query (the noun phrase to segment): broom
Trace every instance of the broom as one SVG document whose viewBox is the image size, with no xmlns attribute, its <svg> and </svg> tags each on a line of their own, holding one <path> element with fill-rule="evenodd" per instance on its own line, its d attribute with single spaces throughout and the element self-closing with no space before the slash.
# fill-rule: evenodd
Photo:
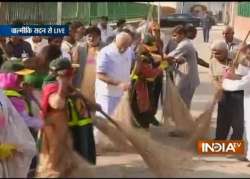
<svg viewBox="0 0 250 179">
<path fill-rule="evenodd" d="M 110 124 L 105 121 L 107 120 L 100 116 L 94 116 L 93 123 L 104 135 L 108 137 L 108 138 L 114 145 L 118 150 L 118 151 L 131 152 L 135 152 L 134 148 L 130 142 L 128 140 L 123 134 L 121 131 L 117 130 L 117 128 Z M 110 148 L 112 147 L 114 146 L 110 146 Z"/>
<path fill-rule="evenodd" d="M 232 66 L 235 68 L 238 66 L 240 53 L 241 53 L 240 48 L 237 52 L 236 56 L 232 63 Z M 248 38 L 250 34 L 250 30 L 249 30 L 243 41 L 243 44 L 247 42 L 246 41 Z"/>
<path fill-rule="evenodd" d="M 162 177 L 171 177 L 181 175 L 180 170 L 185 165 L 189 165 L 191 160 L 190 154 L 184 151 L 168 146 L 164 146 L 157 142 L 152 140 L 144 129 L 135 129 L 131 124 L 131 118 L 133 117 L 131 111 L 128 99 L 129 99 L 128 94 L 129 93 L 125 93 L 117 107 L 112 118 L 103 111 L 99 109 L 98 111 L 104 115 L 106 119 L 112 123 L 132 144 L 135 148 L 137 152 L 141 155 L 143 159 L 149 167 L 157 176 Z M 116 118 L 117 120 L 112 119 Z M 178 158 L 175 157 L 178 156 Z"/>
<path fill-rule="evenodd" d="M 167 75 L 166 82 L 166 95 L 164 101 L 163 111 L 164 119 L 165 120 L 167 121 L 170 116 L 173 120 L 176 126 L 176 132 L 179 133 L 183 133 L 187 135 L 193 134 L 192 133 L 195 128 L 195 123 L 191 115 L 189 110 L 178 92 L 178 90 L 174 85 L 170 78 Z"/>
<path fill-rule="evenodd" d="M 196 120 L 196 128 L 192 135 L 189 139 L 187 143 L 187 144 L 189 147 L 194 146 L 197 141 L 198 140 L 204 138 L 209 131 L 209 127 L 211 123 L 212 115 L 214 108 L 217 102 L 220 98 L 220 96 L 221 90 L 217 90 L 215 94 L 212 102 L 208 109 L 199 116 Z M 235 58 L 232 64 L 233 68 L 236 68 L 239 62 L 239 56 L 241 52 L 242 51 L 238 50 Z M 250 34 L 250 32 L 249 30 L 245 38 L 244 39 L 243 43 L 245 43 L 248 38 Z"/>
<path fill-rule="evenodd" d="M 220 93 L 219 89 L 214 95 L 212 102 L 204 112 L 197 118 L 195 122 L 196 126 L 195 130 L 194 131 L 190 137 L 187 142 L 187 146 L 189 147 L 193 147 L 196 143 L 199 140 L 203 138 L 204 139 L 208 133 L 210 129 L 210 127 L 212 116 L 215 106 L 216 105 L 219 98 Z"/>
<path fill-rule="evenodd" d="M 64 148 L 64 149 L 65 151 L 60 163 L 56 170 L 55 170 L 51 168 L 48 155 L 40 154 L 40 157 L 43 159 L 39 161 L 39 164 L 36 173 L 36 178 L 56 178 L 54 177 L 67 178 L 85 177 L 87 178 L 96 176 L 95 175 L 95 167 L 91 165 L 84 159 L 78 154 L 74 151 L 72 147 L 70 148 Z"/>
<path fill-rule="evenodd" d="M 96 167 L 92 165 L 91 165 L 84 159 L 78 154 L 75 151 L 72 155 L 72 159 L 73 163 L 72 162 L 72 167 L 69 172 L 69 173 L 66 174 L 66 176 L 61 176 L 64 178 L 79 178 L 77 177 L 84 178 L 92 178 L 96 176 Z"/>
<path fill-rule="evenodd" d="M 121 132 L 122 131 L 116 130 L 116 128 L 108 123 L 100 116 L 94 116 L 93 119 L 93 123 L 98 129 L 99 130 L 109 138 L 117 148 L 120 151 L 130 152 L 134 152 L 134 149 L 131 144 Z M 82 92 L 76 89 L 71 89 L 75 91 L 82 100 L 86 102 L 87 105 L 97 105 L 90 100 L 85 97 L 82 93 Z M 96 110 L 107 116 L 101 109 L 100 110 Z"/>
<path fill-rule="evenodd" d="M 142 157 L 151 170 L 159 177 L 173 177 L 181 175 L 181 167 L 186 165 L 190 165 L 191 157 L 190 153 L 183 151 L 179 149 L 168 146 L 165 146 L 151 139 L 147 131 L 143 129 L 139 129 L 135 128 L 131 125 L 131 117 L 133 117 L 131 111 L 128 100 L 128 93 L 125 93 L 115 111 L 113 116 L 116 120 L 113 119 L 102 111 L 100 111 L 103 115 L 125 135 L 133 145 L 137 151 Z M 125 114 L 127 114 L 127 118 Z"/>
</svg>

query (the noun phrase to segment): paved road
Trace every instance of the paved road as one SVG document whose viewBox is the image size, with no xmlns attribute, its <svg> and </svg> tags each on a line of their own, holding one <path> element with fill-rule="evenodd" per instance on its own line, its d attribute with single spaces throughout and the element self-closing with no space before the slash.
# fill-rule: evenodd
<svg viewBox="0 0 250 179">
<path fill-rule="evenodd" d="M 106 154 L 97 158 L 98 176 L 103 177 L 152 177 L 154 176 L 147 167 L 140 156 L 136 154 L 115 153 Z M 247 163 L 239 162 L 234 159 L 229 159 L 225 157 L 213 158 L 196 158 L 192 159 L 197 163 L 195 169 L 189 171 L 187 175 L 182 177 L 215 177 L 213 178 L 222 177 L 241 177 L 250 178 L 250 168 L 246 167 Z M 193 100 L 191 110 L 193 116 L 199 115 L 205 108 L 208 102 L 208 101 L 212 99 L 213 90 L 209 78 L 208 69 L 199 66 L 199 73 L 201 81 L 200 85 L 196 91 Z M 210 52 L 209 47 L 211 43 L 203 43 L 202 33 L 200 28 L 198 31 L 197 37 L 194 41 L 194 44 L 198 52 L 200 57 L 207 61 L 209 61 Z M 223 26 L 214 26 L 211 32 L 211 37 L 210 42 L 214 40 L 222 37 L 222 32 Z M 216 114 L 216 109 L 213 116 L 212 129 L 211 127 L 210 136 L 213 137 L 214 135 L 215 120 Z"/>
</svg>

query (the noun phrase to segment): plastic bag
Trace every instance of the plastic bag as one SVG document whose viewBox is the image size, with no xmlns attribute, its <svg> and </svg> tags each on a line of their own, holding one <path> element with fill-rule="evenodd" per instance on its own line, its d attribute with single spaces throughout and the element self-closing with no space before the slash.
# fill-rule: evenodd
<svg viewBox="0 0 250 179">
<path fill-rule="evenodd" d="M 16 146 L 16 153 L 10 158 L 6 160 L 0 160 L 0 178 L 15 178 L 17 177 L 26 178 L 28 173 L 32 158 L 36 155 L 36 145 L 34 139 L 29 131 L 29 130 L 21 117 L 7 97 L 3 93 L 0 89 L 0 101 L 2 108 L 5 121 L 5 125 L 0 129 L 0 142 L 3 144 L 12 144 Z"/>
</svg>

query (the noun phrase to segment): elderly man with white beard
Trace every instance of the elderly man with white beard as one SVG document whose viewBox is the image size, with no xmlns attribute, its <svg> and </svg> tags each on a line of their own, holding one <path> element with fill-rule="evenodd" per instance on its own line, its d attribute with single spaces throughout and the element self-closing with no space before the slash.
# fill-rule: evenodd
<svg viewBox="0 0 250 179">
<path fill-rule="evenodd" d="M 117 34 L 114 42 L 103 48 L 98 54 L 97 59 L 96 70 L 97 74 L 95 86 L 95 94 L 96 102 L 101 105 L 103 111 L 109 115 L 112 115 L 122 96 L 124 92 L 128 90 L 130 86 L 130 74 L 133 57 L 133 52 L 130 47 L 132 43 L 132 37 L 130 33 L 126 32 L 122 32 Z M 98 143 L 98 131 L 95 131 L 96 143 Z"/>
</svg>

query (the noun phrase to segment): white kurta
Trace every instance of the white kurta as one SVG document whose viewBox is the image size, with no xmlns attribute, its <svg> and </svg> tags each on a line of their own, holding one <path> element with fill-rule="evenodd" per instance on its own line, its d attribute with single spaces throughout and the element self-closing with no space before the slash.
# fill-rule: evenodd
<svg viewBox="0 0 250 179">
<path fill-rule="evenodd" d="M 130 80 L 130 71 L 134 54 L 132 52 L 131 48 L 128 48 L 124 53 L 120 53 L 115 43 L 112 43 L 107 46 L 103 48 L 97 56 L 96 65 L 96 72 L 98 73 L 99 72 L 104 73 L 115 80 L 125 82 L 129 82 Z M 95 94 L 96 102 L 101 105 L 102 109 L 109 115 L 112 115 L 122 96 L 124 92 L 119 88 L 116 86 L 108 84 L 100 79 L 96 79 L 95 84 Z M 98 144 L 100 140 L 100 135 L 97 129 L 94 132 L 96 145 L 97 144 Z M 103 115 L 98 112 L 97 112 L 96 116 L 100 115 L 102 116 Z"/>
<path fill-rule="evenodd" d="M 33 42 L 32 37 L 29 38 L 24 41 L 28 41 L 26 42 L 30 43 L 31 46 L 34 53 L 37 54 L 42 50 L 42 48 L 48 45 L 48 40 L 47 40 L 43 38 L 41 42 L 35 43 Z"/>
<path fill-rule="evenodd" d="M 247 148 L 247 159 L 250 160 L 250 110 L 248 110 L 250 107 L 250 72 L 247 73 L 249 74 L 245 76 L 240 80 L 231 80 L 227 79 L 223 80 L 223 88 L 228 91 L 233 91 L 244 90 L 244 122 L 246 135 L 247 143 L 248 143 Z"/>
<path fill-rule="evenodd" d="M 200 83 L 200 79 L 199 78 L 197 60 L 196 51 L 190 39 L 185 38 L 179 43 L 178 44 L 176 48 L 167 55 L 170 57 L 172 57 L 177 59 L 181 58 L 185 58 L 185 63 L 181 65 L 180 64 L 178 68 L 176 71 L 176 75 L 175 82 L 176 80 L 176 85 L 182 98 L 189 108 L 190 108 L 193 95 L 195 91 L 195 90 Z"/>
</svg>

